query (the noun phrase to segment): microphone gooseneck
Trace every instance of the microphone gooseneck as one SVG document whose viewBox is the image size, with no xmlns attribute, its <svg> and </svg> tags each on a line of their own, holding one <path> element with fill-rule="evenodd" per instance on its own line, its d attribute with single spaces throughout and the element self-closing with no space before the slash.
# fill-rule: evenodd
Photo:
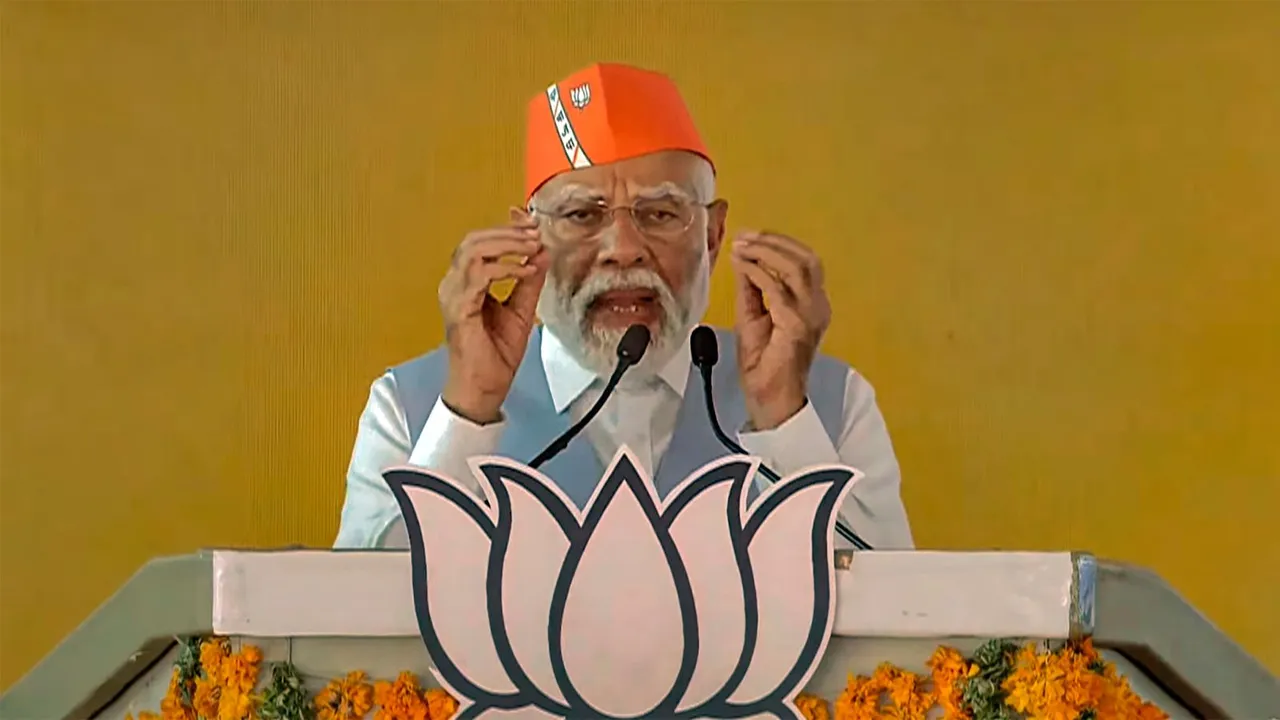
<svg viewBox="0 0 1280 720">
<path fill-rule="evenodd" d="M 718 360 L 718 342 L 714 331 L 703 324 L 693 330 L 690 342 L 690 349 L 693 363 L 699 370 L 702 378 L 705 404 L 712 431 L 719 442 L 732 452 L 743 455 L 751 455 L 724 432 L 717 418 L 714 400 L 712 376 L 713 369 Z M 836 521 L 836 533 L 862 551 L 874 549 L 839 519 Z M 762 463 L 758 467 L 759 472 L 775 484 L 782 478 L 774 471 Z"/>
<path fill-rule="evenodd" d="M 649 345 L 651 336 L 649 329 L 643 325 L 638 324 L 628 327 L 619 341 L 616 350 L 618 361 L 600 396 L 584 416 L 537 455 L 529 464 L 531 468 L 537 468 L 563 451 L 569 444 L 590 422 L 599 413 L 627 370 L 641 361 Z"/>
</svg>

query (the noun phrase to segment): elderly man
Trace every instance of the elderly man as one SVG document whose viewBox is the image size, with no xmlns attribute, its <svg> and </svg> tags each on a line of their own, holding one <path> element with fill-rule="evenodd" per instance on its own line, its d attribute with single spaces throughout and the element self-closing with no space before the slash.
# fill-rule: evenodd
<svg viewBox="0 0 1280 720">
<path fill-rule="evenodd" d="M 396 503 L 381 475 L 386 468 L 407 463 L 472 483 L 467 457 L 497 453 L 527 462 L 594 404 L 616 363 L 615 347 L 627 327 L 643 322 L 653 338 L 641 362 L 631 369 L 583 436 L 542 468 L 582 507 L 621 444 L 630 447 L 663 496 L 692 471 L 726 452 L 711 433 L 689 350 L 689 336 L 707 309 L 711 267 L 723 253 L 728 203 L 716 198 L 714 167 L 674 83 L 660 74 L 617 64 L 597 64 L 574 74 L 532 99 L 527 115 L 526 208 L 512 208 L 507 225 L 471 232 L 463 239 L 438 290 L 446 337 L 444 347 L 390 370 L 373 384 L 352 455 L 336 547 L 406 547 L 406 536 Z M 736 282 L 735 330 L 718 332 L 723 360 L 714 395 L 719 416 L 744 448 L 782 475 L 821 463 L 843 463 L 865 472 L 841 510 L 843 521 L 875 548 L 912 548 L 913 542 L 902 501 L 898 465 L 870 384 L 848 366 L 817 352 L 831 315 L 820 261 L 802 242 L 772 232 L 740 231 L 727 249 Z M 513 279 L 516 285 L 504 302 L 491 295 L 492 284 Z"/>
</svg>

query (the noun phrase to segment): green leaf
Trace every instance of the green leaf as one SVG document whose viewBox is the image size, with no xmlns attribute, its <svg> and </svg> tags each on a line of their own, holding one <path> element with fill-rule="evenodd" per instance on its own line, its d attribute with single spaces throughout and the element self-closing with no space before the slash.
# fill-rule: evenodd
<svg viewBox="0 0 1280 720">
<path fill-rule="evenodd" d="M 1004 681 L 1012 673 L 1018 644 L 1008 639 L 991 639 L 975 651 L 972 661 L 978 668 L 977 674 L 963 682 L 962 699 L 966 707 L 975 720 L 1018 720 L 1019 715 L 1006 704 L 1006 694 L 1002 687 Z"/>
<path fill-rule="evenodd" d="M 202 671 L 200 660 L 201 637 L 188 637 L 186 638 L 178 638 L 179 649 L 178 658 L 175 664 L 177 669 L 182 703 L 187 707 L 191 707 L 193 700 L 192 694 L 195 680 L 199 677 Z"/>
<path fill-rule="evenodd" d="M 260 720 L 314 720 L 315 710 L 305 686 L 305 681 L 292 663 L 281 662 L 271 664 L 271 681 L 264 691 L 262 704 L 259 710 Z"/>
</svg>

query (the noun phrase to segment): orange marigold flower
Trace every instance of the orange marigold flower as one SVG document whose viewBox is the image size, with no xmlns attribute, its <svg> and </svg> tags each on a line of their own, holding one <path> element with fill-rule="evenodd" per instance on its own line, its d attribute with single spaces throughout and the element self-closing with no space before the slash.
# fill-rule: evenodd
<svg viewBox="0 0 1280 720">
<path fill-rule="evenodd" d="M 222 659 L 219 667 L 217 680 L 221 690 L 221 695 L 216 720 L 253 720 L 256 716 L 257 697 L 252 693 L 257 685 L 263 656 L 259 647 L 245 644 L 239 652 Z M 211 720 L 216 716 L 207 716 Z"/>
<path fill-rule="evenodd" d="M 886 689 L 891 705 L 886 711 L 889 717 L 898 720 L 924 720 L 934 703 L 932 692 L 926 688 L 925 679 L 915 673 L 882 664 L 881 668 L 886 670 L 887 680 Z"/>
<path fill-rule="evenodd" d="M 179 670 L 176 666 L 173 670 L 168 688 L 160 704 L 160 720 L 197 720 L 196 711 L 182 701 L 184 689 Z M 194 684 L 188 682 L 185 690 L 194 693 Z"/>
<path fill-rule="evenodd" d="M 830 713 L 828 704 L 824 699 L 808 693 L 800 693 L 795 700 L 795 704 L 801 715 L 807 720 L 830 720 Z"/>
<path fill-rule="evenodd" d="M 1073 645 L 1074 650 L 1083 656 L 1091 663 L 1100 662 L 1101 658 L 1093 644 L 1092 638 L 1087 638 Z"/>
<path fill-rule="evenodd" d="M 1006 702 L 1010 707 L 1027 716 L 1045 720 L 1073 720 L 1086 709 L 1095 708 L 1102 697 L 1105 686 L 1104 678 L 1090 669 L 1091 661 L 1087 656 L 1069 647 L 1057 652 L 1037 652 L 1035 645 L 1028 644 L 1019 650 L 1015 657 L 1015 668 L 1002 685 L 1008 695 Z"/>
<path fill-rule="evenodd" d="M 923 720 L 934 704 L 933 693 L 926 686 L 925 678 L 886 663 L 880 665 L 870 677 L 851 676 L 845 689 L 834 705 L 835 720 L 877 720 L 883 716 L 900 720 Z"/>
<path fill-rule="evenodd" d="M 204 674 L 211 677 L 215 677 L 219 674 L 223 661 L 231 655 L 229 641 L 225 638 L 214 638 L 206 639 L 200 646 L 200 667 Z"/>
<path fill-rule="evenodd" d="M 856 676 L 850 673 L 844 690 L 833 705 L 834 720 L 876 720 L 879 716 L 880 697 L 883 690 L 877 677 Z"/>
<path fill-rule="evenodd" d="M 401 672 L 394 682 L 378 681 L 374 686 L 374 701 L 379 707 L 374 716 L 374 720 L 428 720 L 428 707 L 416 677 L 412 672 Z"/>
<path fill-rule="evenodd" d="M 218 718 L 219 707 L 221 698 L 221 688 L 214 678 L 208 677 L 196 678 L 192 706 L 197 716 L 206 720 Z"/>
<path fill-rule="evenodd" d="M 943 710 L 943 720 L 967 720 L 971 717 L 963 702 L 963 695 L 961 681 L 973 676 L 978 672 L 977 666 L 967 661 L 960 652 L 953 648 L 945 646 L 939 646 L 926 663 L 931 673 L 933 702 Z"/>
<path fill-rule="evenodd" d="M 438 688 L 433 688 L 426 691 L 424 698 L 428 709 L 427 720 L 450 720 L 458 710 L 459 702 L 445 690 Z"/>
<path fill-rule="evenodd" d="M 1168 720 L 1168 715 L 1158 707 L 1141 699 L 1131 688 L 1126 678 L 1118 674 L 1112 664 L 1106 662 L 1102 675 L 1105 684 L 1103 696 L 1095 707 L 1099 720 Z"/>
<path fill-rule="evenodd" d="M 355 671 L 342 678 L 331 681 L 316 697 L 314 703 L 317 713 L 317 720 L 362 720 L 373 707 L 373 686 L 368 682 L 367 675 L 361 671 Z"/>
</svg>

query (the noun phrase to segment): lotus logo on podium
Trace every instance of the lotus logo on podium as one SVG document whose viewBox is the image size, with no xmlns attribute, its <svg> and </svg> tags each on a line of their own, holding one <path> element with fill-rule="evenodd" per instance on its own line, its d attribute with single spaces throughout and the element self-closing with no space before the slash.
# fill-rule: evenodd
<svg viewBox="0 0 1280 720">
<path fill-rule="evenodd" d="M 746 504 L 757 462 L 734 455 L 702 467 L 661 500 L 627 448 L 621 449 L 586 507 L 579 511 L 553 481 L 521 463 L 498 457 L 473 458 L 472 467 L 484 501 L 453 479 L 413 469 L 391 469 L 385 474 L 405 517 L 410 541 L 414 600 L 421 634 L 434 664 L 437 680 L 460 701 L 459 718 L 799 718 L 793 703 L 825 651 L 835 611 L 832 535 L 839 506 L 861 474 L 849 467 L 823 466 L 786 478 Z"/>
</svg>

